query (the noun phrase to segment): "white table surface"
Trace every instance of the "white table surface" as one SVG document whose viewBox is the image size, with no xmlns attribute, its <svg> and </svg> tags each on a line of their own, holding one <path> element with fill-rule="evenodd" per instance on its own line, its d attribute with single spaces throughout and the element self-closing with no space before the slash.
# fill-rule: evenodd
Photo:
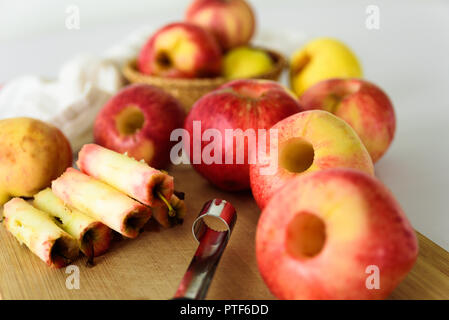
<svg viewBox="0 0 449 320">
<path fill-rule="evenodd" d="M 360 58 L 365 72 L 365 78 L 378 84 L 390 95 L 396 109 L 398 124 L 395 141 L 386 155 L 376 165 L 377 176 L 392 190 L 416 229 L 449 251 L 449 141 L 449 1 L 330 1 L 285 1 L 252 0 L 257 12 L 260 29 L 269 30 L 274 34 L 288 34 L 299 43 L 290 43 L 286 51 L 300 46 L 304 40 L 319 36 L 332 36 L 341 39 L 351 46 Z M 80 3 L 81 30 L 67 30 L 64 25 L 66 1 L 42 1 L 41 5 L 30 9 L 29 1 L 17 0 L 10 4 L 0 3 L 0 79 L 0 83 L 24 73 L 34 73 L 52 77 L 56 75 L 60 65 L 69 57 L 79 52 L 101 53 L 135 29 L 146 24 L 158 26 L 181 18 L 188 1 L 172 0 L 158 6 L 159 1 L 126 0 L 127 7 L 114 6 L 101 8 L 111 2 L 101 1 L 69 1 L 75 4 Z M 380 30 L 369 30 L 365 27 L 366 7 L 371 4 L 378 5 L 380 10 Z"/>
</svg>

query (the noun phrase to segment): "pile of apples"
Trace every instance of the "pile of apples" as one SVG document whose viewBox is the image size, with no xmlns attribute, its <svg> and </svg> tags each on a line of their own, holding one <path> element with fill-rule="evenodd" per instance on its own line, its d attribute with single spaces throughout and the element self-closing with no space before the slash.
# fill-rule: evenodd
<svg viewBox="0 0 449 320">
<path fill-rule="evenodd" d="M 142 48 L 138 57 L 137 65 L 140 72 L 147 75 L 169 78 L 212 78 L 221 76 L 229 79 L 240 78 L 246 78 L 260 75 L 270 71 L 273 66 L 273 62 L 269 54 L 260 49 L 253 48 L 248 45 L 255 31 L 255 17 L 252 7 L 244 0 L 197 0 L 192 2 L 186 11 L 185 21 L 168 24 L 153 34 Z"/>
<path fill-rule="evenodd" d="M 278 83 L 266 80 L 244 79 L 232 80 L 199 99 L 187 115 L 177 100 L 161 89 L 145 84 L 130 85 L 119 92 L 105 105 L 95 120 L 94 135 L 97 144 L 147 163 L 154 168 L 165 168 L 170 162 L 170 153 L 175 144 L 171 137 L 174 129 L 183 129 L 181 144 L 194 169 L 214 185 L 222 190 L 235 192 L 250 189 L 262 213 L 257 227 L 256 244 L 257 262 L 264 281 L 276 296 L 283 299 L 385 299 L 410 271 L 417 257 L 418 247 L 415 232 L 393 195 L 374 175 L 374 163 L 384 155 L 394 138 L 396 119 L 392 103 L 384 91 L 376 85 L 361 78 L 362 70 L 356 56 L 346 45 L 335 39 L 321 38 L 309 42 L 292 56 L 290 68 L 290 90 Z M 237 67 L 242 56 L 254 62 L 261 54 L 246 46 L 254 33 L 255 18 L 251 7 L 243 0 L 195 0 L 188 9 L 185 22 L 171 24 L 156 32 L 143 47 L 138 58 L 138 66 L 141 73 L 170 78 L 192 78 L 211 77 L 227 74 L 229 78 L 252 76 L 263 63 L 244 63 L 242 67 Z M 23 195 L 4 187 L 11 181 L 0 181 L 0 196 Z M 261 140 L 259 132 L 275 133 L 275 139 Z M 0 163 L 0 170 L 5 171 L 8 163 L 6 155 Z M 258 148 L 264 148 L 266 155 L 263 159 L 256 156 Z M 263 170 L 274 164 L 273 170 L 267 175 Z M 231 141 L 219 138 L 227 136 L 231 129 Z M 369 270 L 375 270 L 378 274 L 371 275 Z M 25 196 L 37 190 L 31 189 Z"/>
<path fill-rule="evenodd" d="M 362 78 L 362 69 L 355 54 L 344 44 L 335 39 L 321 38 L 309 42 L 292 56 L 290 68 L 290 90 L 274 81 L 247 79 L 234 80 L 205 95 L 195 103 L 185 119 L 175 102 L 152 86 L 134 85 L 126 88 L 110 101 L 96 119 L 96 142 L 118 151 L 146 150 L 148 163 L 160 153 L 166 158 L 155 166 L 168 165 L 168 155 L 173 144 L 168 137 L 171 129 L 183 126 L 182 144 L 193 168 L 218 188 L 228 191 L 240 191 L 250 189 L 262 212 L 257 229 L 256 248 L 259 269 L 266 284 L 277 297 L 287 299 L 385 299 L 411 269 L 417 257 L 418 247 L 415 232 L 393 195 L 374 175 L 374 163 L 384 155 L 394 138 L 396 119 L 392 103 L 383 90 L 376 85 Z M 248 42 L 253 31 L 253 16 L 242 0 L 198 0 L 188 9 L 187 23 L 172 24 L 156 33 L 143 48 L 139 57 L 139 68 L 144 73 L 169 77 L 207 77 L 219 74 L 220 52 L 216 39 L 225 50 Z M 261 141 L 257 133 L 264 129 L 276 133 L 276 139 Z M 255 156 L 256 149 L 264 146 L 267 153 L 263 160 Z M 271 174 L 262 174 L 264 166 L 276 164 Z M 227 137 L 226 130 L 234 130 L 230 141 L 216 137 Z M 120 129 L 121 116 L 131 122 Z M 125 144 L 118 132 L 128 132 Z M 151 123 L 157 123 L 158 129 L 151 131 Z M 243 150 L 243 161 L 236 156 Z M 137 99 L 146 95 L 154 97 L 150 99 Z M 137 151 L 132 156 L 141 159 Z M 254 139 L 248 133 L 256 132 Z M 378 270 L 372 276 L 369 270 Z M 150 105 L 173 106 L 168 108 Z"/>
</svg>

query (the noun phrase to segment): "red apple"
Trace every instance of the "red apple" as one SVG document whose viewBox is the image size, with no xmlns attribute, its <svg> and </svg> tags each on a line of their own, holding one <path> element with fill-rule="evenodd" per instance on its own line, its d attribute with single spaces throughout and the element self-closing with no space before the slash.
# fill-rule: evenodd
<svg viewBox="0 0 449 320">
<path fill-rule="evenodd" d="M 269 202 L 263 211 L 257 227 L 256 240 L 256 253 L 258 266 L 264 280 L 274 295 L 281 299 L 386 299 L 396 286 L 403 280 L 414 264 L 418 253 L 418 246 L 416 236 L 410 223 L 393 196 L 381 182 L 369 175 L 357 170 L 340 168 L 325 170 L 296 177 L 285 185 Z"/>
<path fill-rule="evenodd" d="M 261 210 L 273 195 L 288 181 L 299 175 L 331 168 L 343 167 L 361 170 L 374 176 L 374 167 L 369 154 L 360 139 L 351 127 L 341 119 L 326 111 L 318 110 L 310 110 L 293 115 L 275 124 L 272 129 L 278 131 L 278 138 L 274 147 L 268 148 L 268 161 L 258 161 L 250 166 L 250 178 L 252 193 Z M 266 163 L 277 164 L 271 174 L 265 174 L 262 168 L 266 167 Z"/>
<path fill-rule="evenodd" d="M 307 90 L 300 98 L 300 102 L 303 107 L 308 110 L 317 109 L 329 111 L 346 121 L 357 133 L 366 147 L 372 158 L 373 162 L 379 160 L 389 147 L 394 137 L 396 125 L 395 115 L 392 103 L 386 94 L 377 86 L 365 80 L 359 79 L 342 79 L 338 78 L 323 81 L 318 83 Z"/>
<path fill-rule="evenodd" d="M 237 46 L 245 45 L 249 42 L 253 35 L 255 30 L 255 19 L 253 11 L 247 1 L 243 0 L 194 0 L 188 9 L 186 13 L 186 20 L 204 27 L 215 35 L 223 49 L 227 50 Z"/>
<path fill-rule="evenodd" d="M 275 81 L 246 79 L 231 81 L 206 95 L 196 102 L 187 117 L 185 127 L 189 135 L 189 145 L 185 147 L 194 168 L 213 184 L 222 189 L 232 191 L 249 189 L 249 176 L 248 157 L 253 146 L 258 141 L 257 137 L 258 129 L 268 129 L 277 122 L 288 116 L 301 111 L 301 107 L 294 96 L 286 89 Z M 204 161 L 204 154 L 209 154 L 208 149 L 204 148 L 212 143 L 221 154 L 215 154 L 215 150 L 211 152 L 218 160 L 210 163 Z M 255 143 L 248 143 L 250 138 L 244 136 L 246 129 L 252 129 L 255 134 Z M 203 136 L 205 132 L 219 133 L 221 141 L 217 141 L 213 138 Z M 196 133 L 194 121 L 199 121 L 201 128 Z M 237 134 L 226 140 L 226 131 Z M 239 154 L 244 156 L 238 161 Z M 232 130 L 241 129 L 240 133 Z M 195 149 L 195 145 L 200 147 Z"/>
<path fill-rule="evenodd" d="M 170 161 L 170 150 L 174 143 L 170 141 L 170 135 L 173 129 L 182 128 L 185 117 L 185 113 L 180 104 L 175 98 L 157 87 L 143 84 L 134 84 L 124 88 L 108 101 L 97 116 L 94 125 L 94 137 L 97 144 L 112 150 L 122 153 L 126 152 L 137 160 L 143 160 L 153 167 L 158 168 L 165 167 Z"/>
<path fill-rule="evenodd" d="M 172 23 L 159 30 L 153 35 L 141 49 L 138 59 L 138 67 L 140 71 L 145 74 L 173 78 L 191 78 L 214 77 L 220 74 L 221 70 L 222 57 L 220 46 L 214 37 L 204 29 L 196 25 L 188 23 Z"/>
</svg>

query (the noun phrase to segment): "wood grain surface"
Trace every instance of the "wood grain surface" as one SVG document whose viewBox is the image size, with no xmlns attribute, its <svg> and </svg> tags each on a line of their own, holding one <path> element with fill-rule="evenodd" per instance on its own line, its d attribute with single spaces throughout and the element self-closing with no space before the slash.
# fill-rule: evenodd
<svg viewBox="0 0 449 320">
<path fill-rule="evenodd" d="M 170 173 L 175 176 L 176 189 L 186 192 L 186 200 L 188 207 L 188 215 L 183 225 L 170 229 L 161 230 L 151 223 L 136 240 L 118 240 L 114 242 L 109 252 L 96 259 L 95 267 L 86 267 L 86 258 L 81 258 L 74 263 L 80 269 L 80 288 L 69 290 L 66 286 L 66 269 L 52 269 L 48 267 L 25 247 L 21 245 L 0 225 L 0 294 L 2 299 L 168 299 L 172 297 L 198 245 L 192 235 L 191 226 L 204 202 L 213 198 L 222 198 L 231 202 L 237 208 L 238 218 L 234 231 L 218 267 L 207 297 L 209 299 L 274 299 L 261 279 L 256 264 L 254 242 L 256 226 L 260 212 L 249 192 L 237 194 L 223 192 L 211 186 L 188 166 L 171 167 Z M 420 252 L 417 262 L 409 275 L 392 294 L 391 299 L 449 299 L 449 253 L 418 233 Z"/>
</svg>

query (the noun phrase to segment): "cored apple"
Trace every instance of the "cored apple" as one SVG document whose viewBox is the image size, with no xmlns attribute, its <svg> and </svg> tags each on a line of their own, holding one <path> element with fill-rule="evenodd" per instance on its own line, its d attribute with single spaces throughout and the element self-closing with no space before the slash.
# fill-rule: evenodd
<svg viewBox="0 0 449 320">
<path fill-rule="evenodd" d="M 316 110 L 302 112 L 291 116 L 279 122 L 270 129 L 278 131 L 278 138 L 274 147 L 267 148 L 268 156 L 268 161 L 255 163 L 250 165 L 250 174 L 251 188 L 256 201 L 260 208 L 263 208 L 276 191 L 289 180 L 298 175 L 320 170 L 338 167 L 344 167 L 358 169 L 372 175 L 374 174 L 373 164 L 369 154 L 360 139 L 351 127 L 342 120 L 327 111 Z M 263 169 L 268 163 L 275 168 L 271 174 L 263 174 Z M 273 162 L 278 165 L 273 166 Z"/>
<path fill-rule="evenodd" d="M 152 167 L 161 168 L 168 165 L 170 158 L 170 150 L 174 143 L 170 141 L 170 133 L 177 128 L 182 128 L 185 115 L 184 110 L 176 99 L 161 89 L 153 86 L 142 84 L 135 84 L 124 88 L 108 101 L 97 116 L 94 125 L 94 137 L 97 144 L 120 153 L 126 153 L 137 160 L 143 160 Z"/>
<path fill-rule="evenodd" d="M 222 60 L 221 49 L 216 39 L 207 31 L 201 27 L 190 23 L 172 23 L 157 31 L 147 42 L 141 49 L 138 59 L 138 67 L 140 71 L 145 74 L 171 78 L 191 78 L 214 77 L 220 74 Z"/>
<path fill-rule="evenodd" d="M 406 216 L 393 196 L 381 182 L 369 175 L 357 170 L 340 168 L 325 170 L 296 177 L 283 186 L 281 190 L 274 195 L 263 211 L 257 227 L 256 240 L 256 253 L 259 270 L 265 282 L 273 294 L 281 299 L 385 299 L 404 278 L 413 266 L 418 254 L 418 246 L 415 233 Z"/>
<path fill-rule="evenodd" d="M 255 19 L 253 10 L 246 0 L 195 0 L 189 7 L 186 13 L 186 20 L 192 23 L 198 24 L 213 33 L 218 40 L 221 46 L 225 51 L 234 47 L 247 44 L 253 36 L 255 29 Z"/>
<path fill-rule="evenodd" d="M 337 78 L 320 82 L 308 89 L 300 98 L 300 102 L 303 107 L 308 110 L 317 109 L 329 111 L 346 121 L 357 133 L 366 147 L 372 158 L 373 162 L 379 160 L 389 147 L 394 137 L 396 125 L 396 121 L 395 114 L 392 103 L 384 91 L 374 84 L 362 79 L 349 79 Z"/>
<path fill-rule="evenodd" d="M 250 154 L 258 143 L 259 129 L 268 129 L 277 122 L 289 116 L 302 110 L 296 98 L 285 88 L 276 82 L 265 80 L 253 80 L 248 79 L 232 81 L 209 93 L 196 102 L 187 117 L 185 127 L 189 135 L 189 145 L 185 147 L 194 168 L 213 184 L 222 189 L 230 191 L 249 189 L 249 169 L 248 165 L 251 160 Z M 210 161 L 204 158 L 210 155 L 214 159 Z M 213 134 L 217 134 L 217 139 L 213 138 Z M 215 150 L 209 151 L 211 146 Z M 266 140 L 269 140 L 268 133 Z"/>
</svg>

